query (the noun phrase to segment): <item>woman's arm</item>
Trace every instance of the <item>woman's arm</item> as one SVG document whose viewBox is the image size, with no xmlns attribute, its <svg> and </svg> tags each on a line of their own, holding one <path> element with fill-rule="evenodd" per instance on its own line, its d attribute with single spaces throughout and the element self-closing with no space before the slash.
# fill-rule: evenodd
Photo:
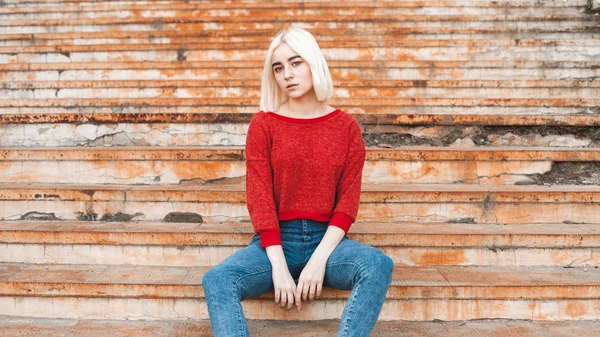
<svg viewBox="0 0 600 337">
<path fill-rule="evenodd" d="M 270 136 L 259 112 L 250 123 L 246 139 L 246 201 L 248 209 L 255 232 L 260 236 L 260 246 L 265 249 L 272 267 L 272 276 L 274 291 L 275 303 L 282 307 L 287 304 L 288 310 L 292 308 L 295 301 L 294 297 L 295 283 L 289 271 L 281 245 L 280 232 L 273 193 L 273 184 L 272 169 L 270 163 Z"/>
<path fill-rule="evenodd" d="M 296 285 L 287 265 L 284 253 L 281 245 L 272 245 L 265 248 L 272 267 L 272 277 L 274 289 L 274 302 L 282 308 L 287 305 L 287 310 L 290 310 L 293 306 L 294 302 L 297 302 L 295 295 Z"/>
<path fill-rule="evenodd" d="M 314 257 L 316 255 L 317 258 L 326 262 L 329 257 L 341 241 L 345 235 L 345 231 L 340 228 L 335 226 L 328 226 L 328 227 L 324 236 L 313 254 Z"/>
<path fill-rule="evenodd" d="M 270 159 L 271 143 L 267 125 L 265 123 L 263 115 L 260 112 L 254 116 L 249 125 L 246 140 L 245 152 L 246 160 L 246 203 L 254 230 L 260 237 L 260 243 L 261 247 L 265 248 L 272 245 L 281 245 L 279 224 L 274 197 L 272 170 Z"/>
</svg>

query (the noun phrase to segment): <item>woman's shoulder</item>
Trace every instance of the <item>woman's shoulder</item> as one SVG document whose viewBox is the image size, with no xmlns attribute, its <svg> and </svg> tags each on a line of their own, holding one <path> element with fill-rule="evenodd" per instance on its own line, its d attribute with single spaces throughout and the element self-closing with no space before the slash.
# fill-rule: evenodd
<svg viewBox="0 0 600 337">
<path fill-rule="evenodd" d="M 265 117 L 266 117 L 268 113 L 267 111 L 260 110 L 254 114 L 251 119 L 251 123 L 262 123 L 264 120 L 265 122 Z"/>
<path fill-rule="evenodd" d="M 353 126 L 359 126 L 359 124 L 356 118 L 352 115 L 346 111 L 342 109 L 335 109 L 340 111 L 339 115 L 341 116 L 341 120 L 346 123 Z"/>
</svg>

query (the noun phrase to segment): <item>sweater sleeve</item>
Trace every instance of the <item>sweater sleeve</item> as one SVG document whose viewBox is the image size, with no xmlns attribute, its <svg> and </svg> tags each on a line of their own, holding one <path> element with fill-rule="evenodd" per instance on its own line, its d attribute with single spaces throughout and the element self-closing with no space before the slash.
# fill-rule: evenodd
<svg viewBox="0 0 600 337">
<path fill-rule="evenodd" d="M 260 244 L 262 248 L 273 245 L 281 245 L 280 232 L 273 191 L 273 179 L 272 170 L 270 162 L 270 137 L 261 117 L 257 114 L 250 122 L 247 134 L 245 150 L 246 154 L 246 203 L 254 230 L 260 237 Z"/>
<path fill-rule="evenodd" d="M 355 220 L 358 212 L 360 197 L 363 166 L 364 168 L 366 150 L 362 136 L 360 127 L 355 119 L 351 126 L 350 133 L 349 146 L 346 161 L 336 191 L 336 204 L 329 225 L 338 227 L 342 229 L 347 233 Z"/>
</svg>

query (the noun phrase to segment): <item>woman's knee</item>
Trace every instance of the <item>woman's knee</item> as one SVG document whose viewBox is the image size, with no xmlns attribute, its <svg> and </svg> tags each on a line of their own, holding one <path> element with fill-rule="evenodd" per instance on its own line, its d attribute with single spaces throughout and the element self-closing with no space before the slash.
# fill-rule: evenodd
<svg viewBox="0 0 600 337">
<path fill-rule="evenodd" d="M 231 275 L 227 271 L 226 269 L 221 266 L 217 265 L 208 270 L 205 274 L 202 279 L 202 286 L 205 292 L 205 293 L 209 292 L 214 289 L 223 289 L 223 285 L 227 283 L 231 279 Z"/>
<path fill-rule="evenodd" d="M 385 271 L 391 276 L 393 272 L 394 267 L 394 263 L 393 259 L 386 255 L 387 254 L 382 253 L 382 257 L 383 261 L 382 263 L 384 270 Z"/>
<path fill-rule="evenodd" d="M 370 268 L 370 272 L 375 275 L 380 277 L 387 276 L 391 277 L 394 267 L 394 263 L 392 259 L 381 251 L 377 249 L 372 253 L 371 259 L 372 263 L 369 264 Z"/>
</svg>

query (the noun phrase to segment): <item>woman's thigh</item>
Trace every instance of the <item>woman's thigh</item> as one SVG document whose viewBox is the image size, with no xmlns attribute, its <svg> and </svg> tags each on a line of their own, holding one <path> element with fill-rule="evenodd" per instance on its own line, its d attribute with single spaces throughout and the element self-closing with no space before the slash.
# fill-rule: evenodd
<svg viewBox="0 0 600 337">
<path fill-rule="evenodd" d="M 242 249 L 237 251 L 209 270 L 205 275 L 202 282 L 204 288 L 210 287 L 214 290 L 221 291 L 233 286 L 234 291 L 239 292 L 240 300 L 243 300 L 261 295 L 273 288 L 271 264 L 264 248 L 260 247 L 258 236 L 255 236 L 249 244 Z"/>
<path fill-rule="evenodd" d="M 332 253 L 327 261 L 325 278 L 324 279 L 324 285 L 337 289 L 348 290 L 352 289 L 359 273 L 369 274 L 370 273 L 386 273 L 390 274 L 393 267 L 393 260 L 378 249 L 360 242 L 352 240 L 345 236 Z"/>
</svg>

